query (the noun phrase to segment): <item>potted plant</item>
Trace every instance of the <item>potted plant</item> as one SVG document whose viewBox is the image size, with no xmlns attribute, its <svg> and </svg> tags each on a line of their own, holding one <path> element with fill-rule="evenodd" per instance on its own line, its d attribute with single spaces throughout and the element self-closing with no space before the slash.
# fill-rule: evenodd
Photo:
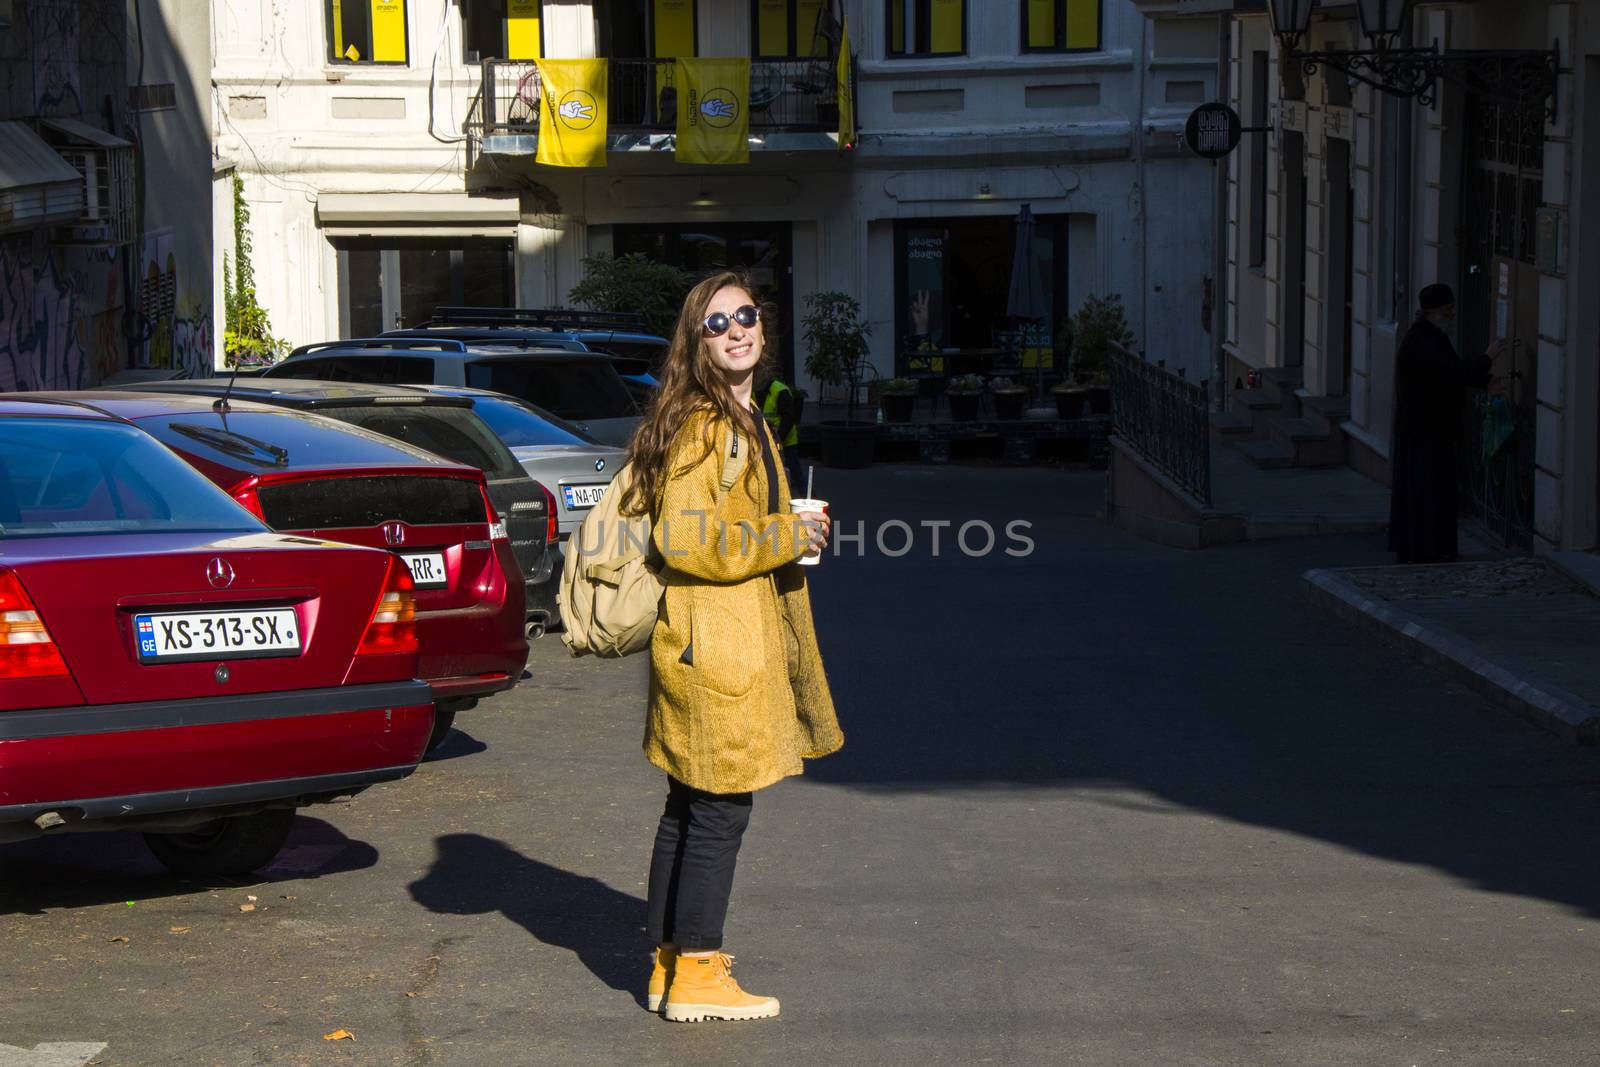
<svg viewBox="0 0 1600 1067">
<path fill-rule="evenodd" d="M 883 382 L 880 388 L 880 396 L 883 409 L 887 422 L 906 423 L 912 421 L 918 390 L 918 383 L 912 379 L 897 377 Z"/>
<path fill-rule="evenodd" d="M 1087 384 L 1091 409 L 1096 414 L 1110 414 L 1109 369 L 1110 352 L 1113 345 L 1127 347 L 1133 343 L 1134 336 L 1127 322 L 1120 295 L 1114 294 L 1107 296 L 1090 296 L 1073 316 L 1072 368 L 1074 375 Z"/>
<path fill-rule="evenodd" d="M 1010 420 L 1021 419 L 1027 402 L 1028 390 L 1008 377 L 997 377 L 988 384 L 992 397 L 996 418 Z"/>
<path fill-rule="evenodd" d="M 949 382 L 946 391 L 953 421 L 973 421 L 977 419 L 984 388 L 983 379 L 975 374 L 967 374 L 954 377 Z"/>
<path fill-rule="evenodd" d="M 801 321 L 802 339 L 807 351 L 804 368 L 812 378 L 822 384 L 848 387 L 846 420 L 823 420 L 820 425 L 822 460 L 829 467 L 856 468 L 870 466 L 878 436 L 875 422 L 856 420 L 858 368 L 867 356 L 870 325 L 862 319 L 859 302 L 848 294 L 836 291 L 816 291 L 804 298 L 806 312 Z"/>
</svg>

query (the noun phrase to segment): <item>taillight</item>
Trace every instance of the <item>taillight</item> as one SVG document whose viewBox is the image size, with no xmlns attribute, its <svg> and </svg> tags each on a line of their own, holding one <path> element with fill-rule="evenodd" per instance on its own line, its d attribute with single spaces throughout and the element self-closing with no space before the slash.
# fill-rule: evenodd
<svg viewBox="0 0 1600 1067">
<path fill-rule="evenodd" d="M 0 679 L 20 679 L 65 676 L 69 673 L 57 647 L 34 606 L 14 574 L 0 571 Z"/>
<path fill-rule="evenodd" d="M 479 486 L 482 490 L 485 509 L 489 526 L 489 534 L 491 541 L 509 542 L 509 534 L 507 524 L 497 513 L 488 495 L 486 486 Z"/>
<path fill-rule="evenodd" d="M 546 542 L 553 545 L 558 542 L 559 536 L 556 499 L 551 491 L 540 482 L 538 487 L 543 491 L 546 503 L 547 519 Z"/>
<path fill-rule="evenodd" d="M 256 488 L 252 485 L 251 487 L 238 491 L 233 494 L 234 499 L 242 505 L 260 520 L 265 521 L 264 514 L 257 493 Z"/>
<path fill-rule="evenodd" d="M 397 558 L 391 561 L 384 590 L 375 607 L 371 619 L 356 654 L 415 652 L 418 647 L 415 623 L 415 608 L 412 579 L 406 566 Z"/>
</svg>

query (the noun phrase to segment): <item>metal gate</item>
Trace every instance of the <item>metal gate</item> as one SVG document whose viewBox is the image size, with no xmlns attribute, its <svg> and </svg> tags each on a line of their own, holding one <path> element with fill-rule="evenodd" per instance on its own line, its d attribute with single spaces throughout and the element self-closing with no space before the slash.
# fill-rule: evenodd
<svg viewBox="0 0 1600 1067">
<path fill-rule="evenodd" d="M 1459 323 L 1463 356 L 1479 356 L 1491 342 L 1502 338 L 1509 348 L 1499 367 L 1509 372 L 1502 396 L 1473 392 L 1464 411 L 1466 455 L 1462 468 L 1462 508 L 1506 548 L 1525 550 L 1532 548 L 1533 532 L 1538 320 L 1537 213 L 1541 203 L 1545 113 L 1542 101 L 1512 101 L 1468 92 L 1465 110 L 1460 236 L 1461 263 Z"/>
</svg>

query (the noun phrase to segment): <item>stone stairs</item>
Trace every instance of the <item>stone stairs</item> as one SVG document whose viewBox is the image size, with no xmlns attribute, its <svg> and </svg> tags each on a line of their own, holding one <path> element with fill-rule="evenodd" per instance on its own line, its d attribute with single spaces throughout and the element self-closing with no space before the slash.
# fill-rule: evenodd
<svg viewBox="0 0 1600 1067">
<path fill-rule="evenodd" d="M 1335 467 L 1346 463 L 1345 439 L 1339 424 L 1349 417 L 1349 399 L 1340 397 L 1308 397 L 1299 394 L 1303 379 L 1300 368 L 1269 368 L 1262 371 L 1259 387 L 1233 391 L 1229 399 L 1229 410 L 1212 415 L 1211 428 L 1214 444 L 1232 448 L 1259 469 Z"/>
</svg>

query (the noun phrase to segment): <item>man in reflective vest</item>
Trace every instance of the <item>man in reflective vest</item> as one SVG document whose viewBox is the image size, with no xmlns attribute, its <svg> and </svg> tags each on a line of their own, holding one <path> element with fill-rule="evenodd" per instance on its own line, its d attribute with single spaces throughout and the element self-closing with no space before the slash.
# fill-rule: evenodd
<svg viewBox="0 0 1600 1067">
<path fill-rule="evenodd" d="M 805 493 L 804 473 L 798 459 L 798 402 L 793 390 L 785 383 L 775 377 L 768 381 L 766 387 L 758 392 L 763 414 L 780 446 L 782 457 L 793 494 L 798 496 Z"/>
</svg>

